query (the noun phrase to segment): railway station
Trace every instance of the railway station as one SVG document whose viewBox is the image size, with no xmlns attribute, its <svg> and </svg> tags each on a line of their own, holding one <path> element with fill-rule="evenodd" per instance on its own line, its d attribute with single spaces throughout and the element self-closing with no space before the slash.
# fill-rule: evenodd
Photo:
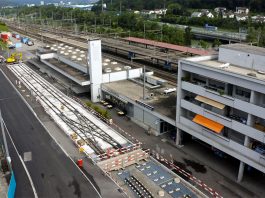
<svg viewBox="0 0 265 198">
<path fill-rule="evenodd" d="M 122 39 L 100 38 L 102 41 L 102 52 L 112 53 L 111 54 L 125 57 L 133 62 L 133 61 L 137 61 L 144 62 L 156 65 L 158 67 L 168 70 L 176 71 L 177 69 L 178 60 L 182 58 L 193 56 L 202 55 L 207 55 L 211 52 L 200 49 L 195 49 L 181 46 L 177 45 L 169 45 L 165 43 L 160 42 L 156 42 L 146 39 L 139 39 L 132 37 Z M 71 43 L 70 45 L 81 48 L 86 49 L 84 42 L 92 38 L 89 36 L 83 36 L 85 35 L 78 36 L 74 34 L 63 34 L 61 33 L 57 35 L 55 34 L 45 32 L 45 33 L 38 34 L 42 37 L 50 40 L 51 39 L 58 42 L 62 42 Z M 74 42 L 70 42 L 73 38 Z"/>
<path fill-rule="evenodd" d="M 124 113 L 133 121 L 147 130 L 152 134 L 157 136 L 168 132 L 173 141 L 175 139 L 176 127 L 175 123 L 176 113 L 176 89 L 174 85 L 170 84 L 167 80 L 154 76 L 154 72 L 150 70 L 145 70 L 145 83 L 143 80 L 143 68 L 135 68 L 129 65 L 125 65 L 114 60 L 109 59 L 101 56 L 101 51 L 93 52 L 93 47 L 90 48 L 88 57 L 86 57 L 86 52 L 82 49 L 77 48 L 63 43 L 50 43 L 44 47 L 40 48 L 35 52 L 39 60 L 30 60 L 30 62 L 37 66 L 42 71 L 44 71 L 54 76 L 56 72 L 62 81 L 70 82 L 69 88 L 77 94 L 84 93 L 89 93 L 93 102 L 99 102 L 103 100 L 111 104 Z M 93 59 L 102 59 L 102 62 L 92 63 Z M 94 53 L 98 55 L 90 59 L 90 54 Z"/>
<path fill-rule="evenodd" d="M 117 72 L 111 67 L 109 73 L 105 74 L 104 64 L 100 64 L 103 65 L 95 74 L 95 70 L 89 75 L 90 81 L 90 85 L 95 85 L 91 80 L 94 73 L 97 77 L 97 83 L 94 88 L 90 87 L 91 100 L 95 102 L 105 101 L 126 113 L 131 120 L 147 130 L 149 133 L 157 136 L 168 132 L 170 138 L 177 144 L 180 145 L 185 137 L 184 133 L 188 133 L 197 138 L 198 136 L 186 129 L 184 118 L 178 121 L 179 117 L 176 117 L 178 104 L 181 104 L 181 108 L 188 109 L 193 107 L 185 101 L 182 101 L 176 98 L 183 97 L 183 91 L 180 92 L 182 96 L 179 95 L 175 86 L 171 85 L 165 80 L 154 76 L 152 71 L 148 71 L 144 72 L 142 68 L 134 69 L 135 75 L 131 76 L 128 74 L 133 68 L 127 65 L 130 69 L 126 70 L 127 74 L 122 76 L 122 71 Z M 209 125 L 219 125 L 214 122 L 215 118 L 205 113 L 200 113 L 194 109 L 192 109 L 193 113 L 195 111 L 198 118 L 194 117 L 193 122 L 206 127 Z M 225 105 L 221 105 L 219 98 L 210 99 L 202 94 L 200 94 L 194 99 L 201 102 L 223 110 Z M 223 133 L 228 137 L 229 141 L 236 140 L 236 144 L 245 141 L 243 136 L 235 132 L 227 131 Z M 248 116 L 243 112 L 241 113 L 235 109 L 233 115 L 228 115 L 234 120 L 236 115 L 240 116 L 239 121 L 247 124 Z M 255 162 L 248 162 L 241 156 L 235 156 L 243 162 L 243 164 L 248 163 L 255 167 L 259 170 L 263 172 L 263 165 Z M 213 80 L 209 80 L 209 85 L 211 81 L 211 86 L 217 86 L 217 92 L 222 88 L 221 84 Z M 189 60 L 207 60 L 215 56 L 203 56 L 200 58 L 192 58 Z M 226 57 L 222 54 L 227 53 L 229 47 L 222 47 L 220 57 Z M 223 69 L 232 68 L 229 64 L 221 64 L 220 68 Z M 240 181 L 242 179 L 241 164 L 238 177 Z M 216 147 L 222 152 L 226 153 L 225 147 Z M 225 58 L 222 61 L 232 62 L 232 60 L 228 60 Z M 199 114 L 203 114 L 204 118 L 199 118 Z M 233 45 L 229 45 L 233 51 L 234 50 Z M 102 75 L 101 81 L 98 81 L 100 75 Z M 195 78 L 204 81 L 199 76 Z M 227 126 L 226 122 L 220 126 Z M 186 85 L 186 82 L 182 83 L 181 80 L 179 83 Z M 229 87 L 224 90 L 229 92 Z M 227 152 L 233 156 L 235 155 L 233 153 Z M 245 65 L 242 63 L 235 63 L 241 65 Z M 183 76 L 178 79 L 185 79 Z M 192 97 L 188 95 L 184 98 Z M 183 87 L 185 90 L 190 88 Z M 212 130 L 216 130 L 210 127 L 208 127 Z M 255 49 L 258 53 L 259 49 Z M 105 60 L 101 58 L 105 64 Z M 88 69 L 88 73 L 92 70 Z M 219 130 L 223 131 L 223 127 Z M 205 138 L 204 141 L 209 142 Z M 261 155 L 259 159 L 263 159 Z M 90 53 L 93 53 L 90 48 Z M 207 122 L 209 124 L 202 124 Z M 97 69 L 100 67 L 98 64 Z M 195 92 L 196 94 L 199 89 Z M 104 77 L 105 75 L 109 77 Z"/>
<path fill-rule="evenodd" d="M 139 59 L 151 58 L 157 56 L 162 62 L 167 60 L 162 58 L 164 53 L 160 49 L 167 49 L 175 59 L 176 66 L 180 64 L 177 80 L 177 85 L 156 75 L 152 69 L 143 67 L 137 67 L 132 63 L 120 61 L 102 54 L 102 47 L 101 40 L 89 38 L 87 43 L 48 33 L 38 33 L 47 40 L 44 45 L 33 52 L 37 56 L 28 61 L 38 67 L 40 71 L 64 82 L 76 94 L 84 93 L 95 103 L 102 103 L 106 108 L 110 106 L 126 115 L 129 119 L 143 128 L 150 134 L 157 136 L 166 135 L 174 145 L 181 147 L 190 141 L 197 141 L 210 147 L 213 152 L 222 157 L 228 155 L 239 162 L 238 181 L 242 180 L 244 173 L 245 167 L 252 168 L 264 172 L 264 158 L 262 152 L 264 141 L 263 127 L 264 123 L 264 116 L 257 112 L 263 112 L 263 90 L 262 90 L 264 70 L 261 66 L 263 62 L 263 51 L 257 48 L 245 47 L 241 45 L 233 45 L 221 46 L 218 55 L 211 55 L 211 53 L 193 49 L 182 48 L 157 42 L 151 43 L 147 40 L 141 40 L 132 37 L 119 41 L 121 46 L 123 42 L 128 42 L 130 46 L 147 50 L 146 52 L 139 51 Z M 141 182 L 141 178 L 148 178 L 157 184 L 155 192 L 162 188 L 169 194 L 177 194 L 179 190 L 178 182 L 174 182 L 174 176 L 169 179 L 173 181 L 158 183 L 168 174 L 160 168 L 144 161 L 149 158 L 150 153 L 144 153 L 133 150 L 133 153 L 127 154 L 120 148 L 133 145 L 118 136 L 106 143 L 97 140 L 98 137 L 90 137 L 100 144 L 80 146 L 89 154 L 93 154 L 94 159 L 107 156 L 108 161 L 96 161 L 101 168 L 110 172 L 117 180 L 121 181 L 120 185 L 129 187 L 138 192 L 137 188 L 146 188 L 149 184 Z M 257 87 L 242 87 L 229 76 L 235 75 L 238 81 L 249 85 L 255 81 Z M 86 137 L 78 134 L 71 137 L 76 142 L 83 144 L 81 140 L 86 141 Z M 158 48 L 158 54 L 144 54 L 154 48 Z M 114 47 L 117 54 L 123 51 L 128 55 L 130 51 Z M 256 112 L 245 109 L 240 107 L 246 105 L 251 109 L 256 109 Z M 116 158 L 115 150 L 109 152 L 109 148 L 116 149 L 116 153 L 123 154 Z M 129 161 L 131 155 L 134 163 L 132 167 Z M 73 130 L 84 130 L 75 125 Z M 130 54 L 132 59 L 137 59 L 137 55 Z M 187 193 L 189 189 L 183 188 L 183 194 Z M 136 160 L 135 155 L 141 159 L 141 163 Z M 140 177 L 138 171 L 143 172 Z M 252 158 L 246 157 L 248 153 Z M 109 131 L 105 127 L 103 131 Z M 68 135 L 71 135 L 70 128 Z M 107 152 L 102 154 L 103 150 Z M 117 142 L 119 146 L 115 146 Z"/>
</svg>

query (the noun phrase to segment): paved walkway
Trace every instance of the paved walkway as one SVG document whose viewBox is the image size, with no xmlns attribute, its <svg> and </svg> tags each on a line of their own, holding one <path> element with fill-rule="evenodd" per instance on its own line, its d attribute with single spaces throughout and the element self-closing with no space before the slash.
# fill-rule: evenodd
<svg viewBox="0 0 265 198">
<path fill-rule="evenodd" d="M 0 171 L 0 197 L 7 197 L 8 187 L 8 185 L 4 174 Z"/>
</svg>

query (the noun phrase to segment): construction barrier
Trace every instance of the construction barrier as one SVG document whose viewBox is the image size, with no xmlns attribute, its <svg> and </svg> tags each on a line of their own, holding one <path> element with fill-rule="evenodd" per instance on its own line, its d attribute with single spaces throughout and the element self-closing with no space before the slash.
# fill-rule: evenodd
<svg viewBox="0 0 265 198">
<path fill-rule="evenodd" d="M 148 159 L 150 155 L 149 150 L 143 151 L 145 150 L 139 149 L 135 150 L 134 150 L 128 153 L 122 154 L 118 156 L 98 162 L 97 165 L 102 168 L 105 172 L 110 172 L 110 171 L 122 169 L 134 164 L 138 163 L 139 161 Z"/>
<path fill-rule="evenodd" d="M 209 187 L 204 183 L 200 180 L 193 176 L 193 175 L 182 169 L 176 165 L 171 161 L 169 161 L 165 158 L 159 154 L 154 152 L 152 152 L 152 155 L 159 161 L 164 163 L 170 167 L 170 168 L 175 170 L 196 184 L 201 188 L 211 194 L 213 197 L 218 198 L 223 198 L 220 194 L 211 188 Z"/>
<path fill-rule="evenodd" d="M 104 153 L 96 156 L 96 157 L 92 158 L 94 159 L 94 161 L 98 162 L 104 160 L 114 157 L 118 156 L 119 155 L 127 153 L 131 151 L 136 150 L 141 148 L 141 143 L 135 143 L 137 144 L 133 144 L 127 147 L 123 147 L 118 149 L 108 149 L 107 152 Z"/>
</svg>

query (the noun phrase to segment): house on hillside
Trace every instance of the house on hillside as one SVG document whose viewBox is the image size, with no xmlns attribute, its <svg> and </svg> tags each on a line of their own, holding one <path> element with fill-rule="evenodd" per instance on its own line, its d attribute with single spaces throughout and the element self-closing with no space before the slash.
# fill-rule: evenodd
<svg viewBox="0 0 265 198">
<path fill-rule="evenodd" d="M 248 15 L 249 13 L 249 8 L 245 7 L 236 7 L 236 13 L 239 14 L 244 14 Z"/>
<path fill-rule="evenodd" d="M 247 21 L 248 19 L 248 15 L 247 15 L 243 13 L 241 14 L 235 14 L 235 17 L 237 21 Z"/>
<path fill-rule="evenodd" d="M 235 18 L 235 16 L 234 12 L 230 11 L 226 12 L 223 12 L 222 14 L 222 18 L 225 19 L 231 19 Z"/>
<path fill-rule="evenodd" d="M 202 12 L 193 12 L 191 15 L 192 18 L 197 18 L 202 17 Z"/>
<path fill-rule="evenodd" d="M 214 9 L 215 12 L 219 14 L 219 13 L 223 13 L 226 12 L 227 8 L 226 10 L 226 7 L 218 7 Z"/>
<path fill-rule="evenodd" d="M 214 18 L 214 16 L 210 11 L 206 9 L 202 9 L 201 11 L 197 12 L 193 12 L 191 15 L 192 18 L 199 18 L 204 16 L 210 18 Z"/>
<path fill-rule="evenodd" d="M 251 18 L 252 22 L 259 23 L 265 23 L 265 16 L 258 15 L 256 16 L 252 16 Z"/>
</svg>

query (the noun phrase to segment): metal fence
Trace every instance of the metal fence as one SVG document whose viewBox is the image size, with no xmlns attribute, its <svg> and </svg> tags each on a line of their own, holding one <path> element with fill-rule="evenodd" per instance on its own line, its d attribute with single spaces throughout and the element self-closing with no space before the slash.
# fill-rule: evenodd
<svg viewBox="0 0 265 198">
<path fill-rule="evenodd" d="M 7 144 L 6 134 L 7 130 L 2 116 L 1 109 L 0 111 L 0 126 L 1 130 L 0 141 L 0 161 L 1 171 L 3 172 L 8 184 L 7 195 L 8 198 L 13 198 L 15 197 L 16 185 L 16 181 L 14 173 L 12 169 L 11 158 L 9 154 L 9 152 Z"/>
</svg>

